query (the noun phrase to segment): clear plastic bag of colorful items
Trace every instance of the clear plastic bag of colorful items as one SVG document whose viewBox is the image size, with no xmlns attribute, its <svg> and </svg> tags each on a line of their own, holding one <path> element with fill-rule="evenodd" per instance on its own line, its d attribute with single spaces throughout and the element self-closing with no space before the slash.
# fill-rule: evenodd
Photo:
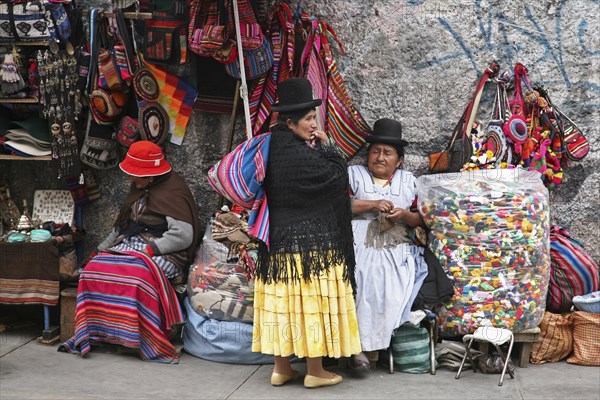
<svg viewBox="0 0 600 400">
<path fill-rule="evenodd" d="M 442 333 L 446 337 L 473 333 L 477 327 L 488 325 L 519 331 L 537 326 L 544 314 L 550 269 L 549 236 L 549 207 L 548 192 L 537 172 L 519 169 L 473 170 L 454 174 L 442 174 L 423 176 L 418 180 L 419 209 L 429 230 L 429 245 L 454 284 L 454 295 L 450 302 L 440 306 L 437 313 Z"/>
<path fill-rule="evenodd" d="M 221 321 L 238 321 L 252 324 L 253 318 L 253 302 L 254 280 L 245 264 L 256 260 L 256 250 L 243 251 L 243 249 L 232 257 L 228 246 L 212 239 L 212 232 L 211 225 L 209 222 L 202 243 L 198 249 L 194 263 L 190 268 L 187 285 L 187 293 L 192 307 L 202 316 Z"/>
</svg>

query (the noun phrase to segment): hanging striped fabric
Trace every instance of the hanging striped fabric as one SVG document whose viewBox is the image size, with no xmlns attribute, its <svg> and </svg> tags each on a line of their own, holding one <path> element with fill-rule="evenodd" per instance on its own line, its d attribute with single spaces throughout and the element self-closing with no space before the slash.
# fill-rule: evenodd
<svg viewBox="0 0 600 400">
<path fill-rule="evenodd" d="M 353 156 L 364 145 L 366 137 L 370 134 L 371 130 L 362 116 L 355 107 L 348 93 L 339 69 L 331 51 L 331 46 L 327 36 L 328 32 L 334 39 L 344 53 L 343 47 L 332 28 L 323 21 L 321 21 L 318 28 L 320 32 L 322 44 L 322 49 L 321 56 L 327 71 L 327 84 L 328 88 L 327 103 L 327 123 L 325 127 L 327 133 L 333 139 L 347 159 Z"/>
<path fill-rule="evenodd" d="M 365 139 L 370 133 L 371 129 L 358 111 L 349 95 L 338 67 L 333 56 L 328 35 L 331 35 L 338 44 L 343 54 L 344 49 L 332 28 L 324 22 L 309 18 L 306 14 L 302 14 L 302 23 L 309 26 L 309 35 L 301 58 L 301 65 L 294 66 L 295 54 L 295 35 L 293 15 L 288 5 L 283 2 L 274 8 L 269 29 L 273 55 L 273 68 L 268 74 L 260 79 L 250 97 L 250 110 L 253 135 L 267 132 L 277 122 L 277 113 L 272 111 L 272 104 L 277 101 L 276 91 L 278 83 L 294 75 L 294 71 L 307 77 L 313 86 L 314 97 L 323 99 L 323 106 L 317 108 L 318 116 L 322 126 L 329 136 L 338 146 L 346 159 L 352 157 L 365 144 Z"/>
<path fill-rule="evenodd" d="M 271 19 L 269 31 L 270 35 L 271 48 L 273 56 L 273 67 L 265 76 L 261 77 L 250 97 L 249 102 L 253 135 L 257 135 L 268 131 L 270 127 L 276 123 L 278 113 L 272 112 L 272 104 L 277 101 L 276 89 L 279 82 L 290 77 L 291 68 L 289 59 L 293 61 L 293 43 L 294 37 L 293 32 L 292 15 L 291 11 L 286 3 L 280 3 L 274 10 Z M 293 41 L 290 46 L 289 40 Z"/>
<path fill-rule="evenodd" d="M 310 81 L 313 88 L 314 98 L 322 98 L 323 104 L 327 104 L 328 93 L 327 82 L 327 72 L 323 63 L 320 57 L 321 41 L 321 37 L 317 29 L 319 23 L 315 20 L 311 21 L 313 33 L 307 41 L 306 45 L 311 47 L 306 70 L 306 78 Z M 322 125 L 326 123 L 327 113 L 327 107 L 317 107 L 317 112 L 320 129 L 326 128 Z"/>
</svg>

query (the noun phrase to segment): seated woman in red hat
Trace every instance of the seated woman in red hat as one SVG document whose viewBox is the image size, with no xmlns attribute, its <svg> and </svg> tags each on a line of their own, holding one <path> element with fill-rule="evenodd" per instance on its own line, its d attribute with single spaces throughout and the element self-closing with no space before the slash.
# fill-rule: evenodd
<svg viewBox="0 0 600 400">
<path fill-rule="evenodd" d="M 279 386 L 297 378 L 298 374 L 291 366 L 287 356 L 294 355 L 300 358 L 307 357 L 307 374 L 304 379 L 304 386 L 308 388 L 335 385 L 342 381 L 342 377 L 323 369 L 322 357 L 340 358 L 360 353 L 352 286 L 354 270 L 354 255 L 352 239 L 350 199 L 348 195 L 347 165 L 335 146 L 328 143 L 327 135 L 317 127 L 315 108 L 321 104 L 321 99 L 313 99 L 311 83 L 305 78 L 291 78 L 280 82 L 278 90 L 279 103 L 273 105 L 273 110 L 278 112 L 278 124 L 272 130 L 264 186 L 269 205 L 270 220 L 269 249 L 265 246 L 260 249 L 256 272 L 254 310 L 253 351 L 275 355 L 275 364 L 271 379 L 271 385 Z"/>
<path fill-rule="evenodd" d="M 409 319 L 411 307 L 427 274 L 427 266 L 423 257 L 423 249 L 413 244 L 407 234 L 407 228 L 423 225 L 422 218 L 416 210 L 416 178 L 408 171 L 401 169 L 404 159 L 404 149 L 408 144 L 402 137 L 401 122 L 386 118 L 375 121 L 372 135 L 365 140 L 369 143 L 366 166 L 358 165 L 349 167 L 349 179 L 353 197 L 352 210 L 354 215 L 352 221 L 356 259 L 356 307 L 361 343 L 363 351 L 373 351 L 388 348 L 394 330 Z M 352 359 L 352 367 L 368 371 L 369 364 L 366 356 L 362 353 Z"/>
<path fill-rule="evenodd" d="M 125 158 L 119 165 L 122 171 L 130 176 L 131 188 L 120 210 L 111 233 L 98 247 L 99 251 L 83 269 L 79 282 L 75 327 L 75 336 L 61 346 L 62 350 L 84 354 L 88 352 L 95 341 L 121 345 L 136 349 L 143 359 L 164 362 L 177 362 L 178 356 L 169 338 L 185 320 L 172 284 L 184 283 L 200 239 L 196 205 L 193 195 L 182 177 L 171 169 L 171 165 L 165 160 L 161 148 L 150 141 L 138 141 L 131 145 Z"/>
</svg>

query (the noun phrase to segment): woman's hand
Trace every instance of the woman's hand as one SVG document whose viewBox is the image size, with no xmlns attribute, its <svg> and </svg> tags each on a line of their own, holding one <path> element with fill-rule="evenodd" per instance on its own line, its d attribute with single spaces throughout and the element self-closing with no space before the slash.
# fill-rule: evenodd
<svg viewBox="0 0 600 400">
<path fill-rule="evenodd" d="M 403 223 L 411 227 L 414 227 L 423 225 L 423 221 L 422 218 L 418 212 L 412 212 L 409 210 L 401 208 L 395 208 L 385 217 L 391 220 L 395 223 Z"/>
<path fill-rule="evenodd" d="M 394 209 L 394 205 L 391 201 L 382 199 L 383 200 L 364 200 L 354 199 L 352 202 L 352 212 L 355 214 L 361 214 L 371 212 L 380 212 L 385 213 L 390 212 Z"/>
<path fill-rule="evenodd" d="M 329 143 L 329 139 L 327 135 L 324 131 L 317 130 L 312 133 L 312 137 L 311 144 L 316 145 L 325 145 Z"/>
<path fill-rule="evenodd" d="M 403 220 L 405 213 L 410 212 L 402 208 L 393 208 L 390 213 L 386 216 L 386 218 L 391 220 L 395 223 L 399 223 L 404 221 Z"/>
<path fill-rule="evenodd" d="M 391 201 L 387 200 L 374 200 L 373 203 L 373 211 L 386 212 L 390 212 L 394 209 L 394 205 Z"/>
</svg>

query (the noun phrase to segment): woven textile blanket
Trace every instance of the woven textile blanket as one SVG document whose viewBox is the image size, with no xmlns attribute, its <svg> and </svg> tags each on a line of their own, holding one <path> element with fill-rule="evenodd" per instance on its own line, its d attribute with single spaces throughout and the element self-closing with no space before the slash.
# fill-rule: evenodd
<svg viewBox="0 0 600 400">
<path fill-rule="evenodd" d="M 94 341 L 120 345 L 137 350 L 141 358 L 145 360 L 167 363 L 178 363 L 177 351 L 169 339 L 177 329 L 178 325 L 184 325 L 184 316 L 174 290 L 162 271 L 150 258 L 142 253 L 132 251 L 128 252 L 102 251 L 87 264 L 80 277 L 75 318 L 75 336 L 60 346 L 59 351 L 66 351 L 83 355 L 89 352 Z"/>
<path fill-rule="evenodd" d="M 58 303 L 60 279 L 59 268 L 59 250 L 53 241 L 36 243 L 0 243 L 0 303 L 25 305 L 32 304 L 39 304 L 54 306 Z"/>
</svg>

